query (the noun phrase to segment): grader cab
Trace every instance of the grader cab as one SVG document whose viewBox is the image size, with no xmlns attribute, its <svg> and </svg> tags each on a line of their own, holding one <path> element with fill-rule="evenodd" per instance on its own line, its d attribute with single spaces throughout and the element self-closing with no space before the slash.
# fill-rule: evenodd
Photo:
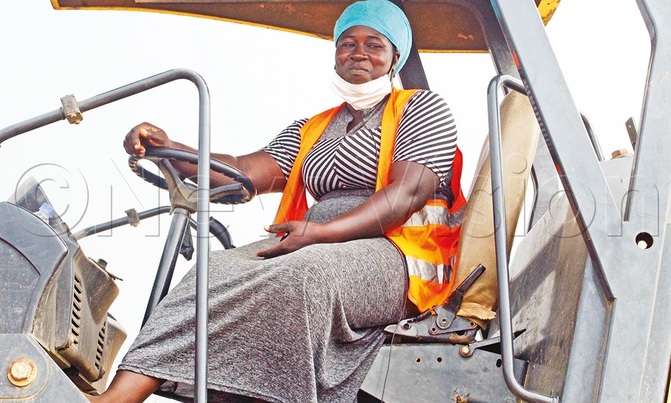
<svg viewBox="0 0 671 403">
<path fill-rule="evenodd" d="M 412 402 L 670 402 L 671 330 L 671 243 L 667 242 L 671 162 L 665 154 L 670 147 L 671 8 L 667 0 L 636 0 L 651 39 L 650 59 L 640 125 L 630 129 L 634 154 L 605 161 L 586 119 L 578 113 L 544 29 L 560 1 L 468 0 L 392 0 L 406 12 L 414 31 L 414 48 L 399 78 L 405 88 L 430 88 L 418 52 L 489 52 L 496 73 L 489 83 L 487 95 L 489 133 L 468 199 L 469 203 L 463 224 L 458 263 L 459 280 L 450 300 L 423 316 L 388 327 L 389 342 L 384 345 L 361 389 L 359 401 Z M 0 399 L 10 402 L 86 402 L 81 392 L 94 393 L 104 390 L 115 358 L 127 336 L 122 325 L 108 312 L 118 295 L 117 279 L 106 267 L 105 260 L 88 258 L 77 241 L 89 236 L 172 210 L 172 222 L 145 315 L 145 320 L 169 288 L 177 256 L 195 248 L 198 274 L 195 387 L 195 401 L 207 401 L 207 234 L 212 232 L 225 248 L 233 247 L 226 227 L 209 217 L 209 202 L 241 203 L 255 193 L 244 177 L 237 186 L 211 190 L 206 179 L 197 185 L 208 192 L 195 192 L 159 160 L 176 156 L 160 149 L 153 158 L 161 168 L 163 179 L 131 164 L 140 176 L 171 191 L 171 207 L 148 210 L 73 233 L 68 224 L 48 210 L 49 199 L 37 181 L 26 180 L 0 208 L 0 373 Z M 350 1 L 100 0 L 52 0 L 53 9 L 119 9 L 171 13 L 263 26 L 330 39 L 334 22 Z M 176 68 L 78 102 L 74 97 L 63 97 L 61 108 L 0 129 L 0 143 L 40 127 L 65 119 L 75 124 L 89 111 L 181 79 L 195 84 L 199 95 L 199 153 L 181 157 L 199 162 L 199 177 L 205 178 L 211 167 L 240 178 L 241 174 L 209 158 L 209 100 L 205 80 L 193 71 Z M 497 314 L 473 340 L 465 338 L 463 344 L 451 344 L 444 336 L 448 328 L 466 334 L 476 327 L 456 314 L 470 307 L 459 304 L 468 294 L 485 293 L 496 298 Z M 525 236 L 517 241 L 512 255 L 513 237 L 527 193 L 527 182 L 533 185 Z M 198 232 L 196 246 L 184 235 L 191 226 Z"/>
</svg>

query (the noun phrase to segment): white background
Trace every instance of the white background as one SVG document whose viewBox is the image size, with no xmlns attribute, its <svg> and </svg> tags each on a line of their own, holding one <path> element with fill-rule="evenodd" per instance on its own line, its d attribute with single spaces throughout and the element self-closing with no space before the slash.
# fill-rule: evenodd
<svg viewBox="0 0 671 403">
<path fill-rule="evenodd" d="M 189 68 L 204 76 L 212 98 L 212 149 L 217 152 L 240 154 L 261 148 L 294 119 L 308 117 L 339 102 L 329 89 L 329 79 L 334 65 L 332 42 L 273 30 L 204 19 L 126 11 L 55 11 L 47 0 L 0 1 L 0 128 L 60 108 L 60 98 L 71 93 L 81 100 L 172 68 Z M 40 179 L 55 207 L 74 231 L 124 215 L 126 209 L 144 210 L 168 203 L 165 193 L 139 180 L 127 167 L 127 158 L 120 145 L 125 134 L 136 124 L 146 120 L 163 128 L 176 140 L 195 145 L 197 141 L 197 92 L 192 84 L 183 80 L 86 113 L 82 123 L 75 126 L 62 121 L 6 141 L 0 146 L 0 199 L 7 198 L 25 175 Z M 639 122 L 649 51 L 649 39 L 634 0 L 563 0 L 546 30 L 579 111 L 588 117 L 606 156 L 616 149 L 631 149 L 624 124 L 630 116 Z M 119 283 L 121 294 L 110 310 L 130 334 L 121 356 L 138 330 L 171 217 L 144 221 L 138 228 L 121 228 L 80 241 L 87 256 L 108 260 L 108 269 L 125 280 Z M 460 147 L 466 156 L 463 188 L 468 189 L 487 129 L 486 87 L 494 72 L 489 54 L 422 54 L 431 87 L 449 101 L 458 122 Z M 212 206 L 213 215 L 229 228 L 236 246 L 263 237 L 263 225 L 271 223 L 279 197 L 262 195 L 243 207 Z M 180 259 L 177 276 L 195 264 Z"/>
</svg>

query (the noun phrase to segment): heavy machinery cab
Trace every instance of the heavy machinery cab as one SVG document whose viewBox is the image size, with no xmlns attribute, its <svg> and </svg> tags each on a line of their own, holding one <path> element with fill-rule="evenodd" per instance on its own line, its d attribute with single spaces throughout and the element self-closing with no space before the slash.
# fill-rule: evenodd
<svg viewBox="0 0 671 403">
<path fill-rule="evenodd" d="M 488 89 L 489 154 L 482 161 L 475 186 L 469 197 L 471 240 L 462 243 L 469 268 L 480 263 L 497 274 L 498 307 L 497 318 L 485 338 L 459 347 L 436 341 L 385 345 L 363 386 L 361 399 L 373 398 L 391 402 L 415 401 L 508 401 L 559 402 L 668 401 L 671 352 L 669 242 L 666 236 L 670 182 L 664 172 L 671 172 L 664 150 L 671 148 L 669 105 L 671 86 L 667 78 L 670 71 L 671 11 L 667 0 L 636 0 L 653 41 L 640 127 L 634 131 L 635 155 L 603 162 L 588 125 L 576 109 L 544 29 L 559 2 L 521 2 L 513 0 L 394 1 L 405 10 L 413 27 L 416 45 L 400 77 L 405 88 L 430 88 L 417 52 L 489 52 L 496 71 Z M 6 258 L 2 268 L 3 304 L 14 309 L 3 310 L 0 335 L 0 364 L 8 367 L 9 384 L 0 382 L 0 396 L 17 400 L 52 401 L 54 396 L 84 401 L 72 383 L 83 390 L 102 389 L 108 364 L 126 335 L 107 311 L 116 294 L 113 277 L 100 261 L 87 260 L 67 226 L 56 218 L 49 226 L 33 215 L 47 198 L 31 183 L 13 199 L 0 205 L 0 252 Z M 350 2 L 256 1 L 52 0 L 55 9 L 133 9 L 192 15 L 264 26 L 329 38 L 335 19 Z M 67 98 L 60 109 L 0 130 L 0 142 L 63 118 L 75 122 L 87 111 L 179 79 L 189 80 L 199 89 L 200 116 L 199 139 L 209 138 L 208 100 L 202 76 L 178 68 L 78 102 Z M 207 231 L 211 230 L 207 195 L 180 204 L 185 211 L 170 234 L 165 251 L 177 255 L 192 213 L 197 212 L 197 272 L 207 273 Z M 205 400 L 207 340 L 206 283 L 198 283 L 196 400 Z M 512 174 L 524 184 L 529 174 L 536 186 L 527 233 L 510 260 L 511 228 L 516 226 L 526 186 L 508 186 Z M 172 274 L 169 264 L 160 267 L 147 313 L 166 291 Z M 199 148 L 199 175 L 206 178 L 210 167 L 208 142 Z M 524 148 L 526 167 L 506 166 L 507 156 Z M 209 190 L 208 181 L 199 184 Z"/>
</svg>

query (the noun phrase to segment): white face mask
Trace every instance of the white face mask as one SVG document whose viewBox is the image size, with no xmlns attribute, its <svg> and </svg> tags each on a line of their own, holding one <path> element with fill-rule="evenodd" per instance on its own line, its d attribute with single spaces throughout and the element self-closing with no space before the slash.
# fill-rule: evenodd
<svg viewBox="0 0 671 403">
<path fill-rule="evenodd" d="M 374 80 L 361 84 L 352 84 L 348 82 L 341 77 L 334 70 L 331 82 L 331 86 L 335 94 L 351 105 L 354 109 L 359 110 L 370 108 L 378 103 L 387 95 L 391 93 L 392 85 L 390 77 L 386 74 Z"/>
</svg>

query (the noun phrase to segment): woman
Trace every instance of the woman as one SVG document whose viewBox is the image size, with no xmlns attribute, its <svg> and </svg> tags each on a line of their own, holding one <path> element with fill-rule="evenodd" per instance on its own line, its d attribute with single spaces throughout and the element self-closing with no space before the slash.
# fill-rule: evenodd
<svg viewBox="0 0 671 403">
<path fill-rule="evenodd" d="M 436 93 L 392 90 L 392 79 L 408 58 L 412 39 L 409 24 L 402 10 L 386 0 L 368 0 L 349 5 L 337 22 L 334 31 L 336 46 L 333 88 L 347 103 L 311 118 L 295 121 L 262 150 L 244 156 L 214 155 L 250 176 L 259 192 L 284 192 L 276 220 L 266 231 L 288 236 L 270 239 L 210 254 L 210 331 L 208 387 L 215 401 L 328 402 L 353 401 L 384 339 L 382 327 L 443 302 L 453 277 L 448 264 L 453 229 L 447 225 L 447 203 L 458 209 L 463 202 L 451 170 L 456 148 L 456 129 L 448 106 Z M 186 397 L 193 385 L 195 270 L 190 271 L 161 303 L 129 350 L 107 392 L 91 401 L 142 401 L 158 389 Z M 146 145 L 191 149 L 170 139 L 162 130 L 145 122 L 132 129 L 123 144 L 130 155 L 144 155 Z M 175 164 L 187 177 L 196 175 L 196 167 L 185 163 Z M 308 210 L 305 201 L 306 189 L 317 202 Z M 212 187 L 222 184 L 228 179 L 213 175 Z M 429 230 L 429 236 L 418 236 L 417 229 Z M 437 242 L 448 246 L 436 249 Z"/>
</svg>

